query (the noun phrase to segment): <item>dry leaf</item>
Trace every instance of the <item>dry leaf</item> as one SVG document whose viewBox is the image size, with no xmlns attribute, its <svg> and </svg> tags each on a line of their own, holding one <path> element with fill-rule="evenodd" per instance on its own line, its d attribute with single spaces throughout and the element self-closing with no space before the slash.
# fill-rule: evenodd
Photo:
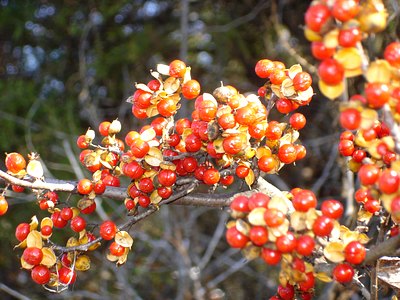
<svg viewBox="0 0 400 300">
<path fill-rule="evenodd" d="M 250 231 L 251 227 L 248 223 L 241 219 L 237 219 L 239 220 L 236 220 L 236 229 L 241 233 L 246 236 L 249 236 Z"/>
<path fill-rule="evenodd" d="M 337 85 L 329 85 L 324 82 L 321 80 L 319 80 L 318 83 L 320 91 L 328 98 L 331 100 L 333 100 L 341 95 L 344 91 L 344 86 L 343 82 L 342 82 Z"/>
<path fill-rule="evenodd" d="M 325 257 L 332 262 L 337 263 L 343 262 L 345 259 L 344 254 L 344 250 L 345 246 L 343 243 L 339 242 L 331 242 L 327 244 L 323 252 Z"/>
<path fill-rule="evenodd" d="M 90 258 L 86 255 L 81 255 L 79 256 L 78 256 L 75 262 L 75 269 L 79 271 L 86 271 L 90 269 L 90 265 L 91 263 Z"/>
<path fill-rule="evenodd" d="M 43 265 L 44 265 L 49 268 L 53 266 L 57 261 L 57 259 L 53 250 L 47 247 L 43 247 L 45 248 L 42 248 L 43 256 L 41 263 Z"/>
<path fill-rule="evenodd" d="M 264 207 L 257 207 L 251 211 L 247 217 L 250 224 L 251 224 L 254 226 L 265 226 L 266 224 L 264 218 L 264 214 L 267 209 Z"/>
<path fill-rule="evenodd" d="M 36 230 L 33 230 L 28 234 L 27 239 L 27 247 L 35 247 L 40 249 L 43 247 L 43 243 L 41 234 L 40 232 Z"/>
<path fill-rule="evenodd" d="M 255 175 L 253 170 L 251 169 L 249 169 L 249 174 L 245 177 L 245 181 L 246 183 L 249 187 L 251 190 L 251 187 L 253 184 L 255 180 Z"/>
<path fill-rule="evenodd" d="M 163 75 L 169 75 L 169 69 L 170 71 L 169 65 L 161 64 L 157 64 L 156 71 L 157 69 L 157 72 Z"/>
<path fill-rule="evenodd" d="M 115 242 L 120 245 L 124 247 L 129 248 L 133 245 L 133 239 L 129 234 L 128 232 L 124 231 L 120 231 L 116 233 L 115 238 Z"/>
</svg>

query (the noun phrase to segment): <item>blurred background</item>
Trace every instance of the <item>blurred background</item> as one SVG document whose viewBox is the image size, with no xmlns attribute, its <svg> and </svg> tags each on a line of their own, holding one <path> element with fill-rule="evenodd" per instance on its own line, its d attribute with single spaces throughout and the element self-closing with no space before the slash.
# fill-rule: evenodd
<svg viewBox="0 0 400 300">
<path fill-rule="evenodd" d="M 222 83 L 236 86 L 240 92 L 255 92 L 264 82 L 255 76 L 254 67 L 258 60 L 264 58 L 283 61 L 287 66 L 299 62 L 315 77 L 316 61 L 311 57 L 309 43 L 304 39 L 302 27 L 304 14 L 310 2 L 305 0 L 260 1 L 192 0 L 158 1 L 152 0 L 77 1 L 73 0 L 53 1 L 0 0 L 0 151 L 3 163 L 6 152 L 18 151 L 24 154 L 35 151 L 41 154 L 49 175 L 63 179 L 76 179 L 89 175 L 79 166 L 79 149 L 75 146 L 76 137 L 89 127 L 96 128 L 102 120 L 120 119 L 125 133 L 145 125 L 146 121 L 136 120 L 131 113 L 131 105 L 125 101 L 134 91 L 134 82 L 146 82 L 151 79 L 149 70 L 155 68 L 157 63 L 167 63 L 177 58 L 184 60 L 192 69 L 192 76 L 202 84 L 202 92 L 211 92 Z M 215 209 L 183 207 L 163 207 L 158 214 L 135 226 L 132 233 L 136 240 L 126 265 L 119 268 L 105 259 L 106 247 L 91 254 L 92 268 L 84 273 L 79 271 L 77 283 L 61 295 L 50 293 L 31 281 L 29 272 L 20 269 L 19 252 L 11 250 L 15 244 L 14 229 L 19 222 L 27 222 L 38 209 L 34 199 L 27 195 L 14 196 L 10 201 L 9 213 L 0 219 L 0 299 L 267 299 L 276 292 L 277 270 L 266 267 L 262 261 L 246 262 L 238 251 L 229 248 L 224 239 L 225 224 L 228 218 L 227 213 Z M 343 199 L 341 180 L 343 173 L 341 162 L 337 163 L 336 142 L 339 132 L 336 119 L 338 105 L 325 99 L 317 93 L 309 107 L 302 107 L 299 111 L 306 115 L 308 124 L 301 134 L 301 139 L 308 152 L 307 158 L 295 166 L 286 166 L 278 176 L 270 176 L 270 181 L 285 191 L 297 186 L 313 189 L 322 200 L 328 197 Z M 123 204 L 103 198 L 100 207 L 99 218 L 115 217 L 118 223 L 125 219 Z M 189 113 L 192 103 L 185 103 L 181 117 Z"/>
</svg>

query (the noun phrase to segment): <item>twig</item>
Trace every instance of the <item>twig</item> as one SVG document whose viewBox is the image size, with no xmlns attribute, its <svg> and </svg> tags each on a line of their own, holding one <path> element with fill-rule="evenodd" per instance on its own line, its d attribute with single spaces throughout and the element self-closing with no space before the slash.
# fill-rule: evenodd
<svg viewBox="0 0 400 300">
<path fill-rule="evenodd" d="M 15 298 L 21 300 L 29 300 L 31 299 L 27 297 L 13 289 L 12 289 L 6 285 L 2 283 L 0 283 L 0 290 L 4 291 L 5 292 Z"/>
<path fill-rule="evenodd" d="M 400 235 L 391 238 L 373 247 L 367 252 L 366 257 L 364 261 L 364 265 L 370 265 L 375 263 L 380 257 L 385 256 L 392 256 L 396 254 L 396 250 L 400 247 Z"/>
</svg>

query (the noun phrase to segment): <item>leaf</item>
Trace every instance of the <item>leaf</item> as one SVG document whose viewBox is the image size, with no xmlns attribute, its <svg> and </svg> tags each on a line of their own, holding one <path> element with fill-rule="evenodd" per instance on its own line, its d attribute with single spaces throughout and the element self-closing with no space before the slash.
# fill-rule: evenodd
<svg viewBox="0 0 400 300">
<path fill-rule="evenodd" d="M 283 223 L 280 225 L 276 227 L 269 227 L 268 229 L 268 233 L 270 233 L 271 233 L 271 235 L 269 234 L 269 237 L 272 235 L 274 238 L 271 238 L 273 239 L 269 241 L 275 241 L 277 237 L 283 236 L 286 235 L 289 229 L 289 226 L 290 224 L 288 219 L 285 219 Z"/>
<path fill-rule="evenodd" d="M 318 83 L 320 91 L 328 98 L 331 100 L 333 100 L 341 95 L 344 91 L 344 86 L 343 82 L 342 82 L 337 85 L 329 85 L 324 82 L 321 80 L 319 80 Z"/>
<path fill-rule="evenodd" d="M 86 271 L 90 269 L 91 262 L 90 258 L 86 255 L 82 255 L 78 256 L 75 262 L 75 269 L 79 271 Z"/>
<path fill-rule="evenodd" d="M 170 71 L 169 65 L 161 64 L 157 64 L 156 71 L 157 69 L 157 72 L 163 75 L 169 75 L 169 69 Z"/>
<path fill-rule="evenodd" d="M 34 178 L 39 179 L 43 177 L 44 173 L 42 165 L 38 160 L 35 159 L 30 161 L 29 162 L 26 168 L 26 171 L 28 175 Z"/>
<path fill-rule="evenodd" d="M 162 169 L 175 171 L 176 169 L 176 165 L 172 162 L 168 161 L 164 161 L 160 163 L 159 167 Z"/>
<path fill-rule="evenodd" d="M 345 259 L 344 254 L 344 250 L 345 246 L 343 243 L 339 242 L 331 242 L 327 244 L 323 252 L 325 257 L 332 262 L 337 263 L 343 262 Z"/>
<path fill-rule="evenodd" d="M 342 48 L 335 53 L 334 57 L 346 70 L 350 70 L 357 69 L 361 68 L 362 62 L 362 58 L 360 52 L 357 48 L 353 47 L 345 47 L 347 48 Z"/>
<path fill-rule="evenodd" d="M 191 69 L 190 67 L 186 67 L 186 69 L 183 79 L 183 83 L 185 83 L 190 80 L 191 80 Z"/>
<path fill-rule="evenodd" d="M 294 95 L 295 95 L 296 91 L 294 87 L 293 82 L 290 78 L 287 78 L 282 82 L 281 87 L 281 91 L 283 95 L 285 98 L 289 98 Z"/>
<path fill-rule="evenodd" d="M 173 94 L 179 90 L 181 84 L 180 79 L 172 77 L 168 77 L 164 82 L 164 91 L 169 95 Z"/>
<path fill-rule="evenodd" d="M 372 218 L 373 214 L 364 210 L 360 210 L 358 213 L 357 218 L 358 221 L 364 223 L 368 224 L 371 218 Z"/>
<path fill-rule="evenodd" d="M 376 110 L 367 108 L 363 108 L 361 112 L 361 120 L 360 129 L 367 130 L 371 128 L 374 124 L 377 119 L 378 121 L 378 114 Z"/>
<path fill-rule="evenodd" d="M 35 214 L 31 219 L 31 221 L 29 225 L 30 225 L 30 231 L 37 229 L 38 225 L 38 220 Z"/>
<path fill-rule="evenodd" d="M 21 262 L 21 267 L 28 270 L 32 269 L 34 266 L 26 262 L 23 258 L 23 257 L 22 255 L 20 260 Z"/>
<path fill-rule="evenodd" d="M 290 223 L 292 228 L 296 231 L 301 231 L 305 229 L 306 229 L 306 220 L 307 216 L 306 213 L 297 211 L 294 211 L 290 216 Z"/>
<path fill-rule="evenodd" d="M 52 249 L 48 248 L 49 247 L 44 247 L 43 249 L 42 247 L 43 257 L 41 263 L 43 265 L 44 265 L 49 268 L 56 264 L 57 260 L 56 256 Z"/>
<path fill-rule="evenodd" d="M 151 166 L 157 167 L 160 166 L 161 162 L 163 162 L 163 156 L 161 150 L 156 147 L 150 147 L 148 154 L 145 156 L 144 160 Z"/>
<path fill-rule="evenodd" d="M 368 82 L 378 82 L 385 83 L 389 84 L 392 76 L 391 67 L 388 61 L 380 59 L 370 63 L 366 72 L 366 77 Z"/>
<path fill-rule="evenodd" d="M 77 238 L 73 237 L 70 237 L 67 241 L 66 246 L 68 247 L 72 247 L 79 246 L 79 242 Z"/>
<path fill-rule="evenodd" d="M 298 73 L 302 72 L 302 68 L 300 64 L 296 64 L 292 66 L 291 66 L 289 70 L 288 69 L 288 74 L 289 78 L 294 79 L 294 78 Z"/>
<path fill-rule="evenodd" d="M 241 219 L 237 219 L 239 220 L 236 220 L 236 229 L 241 233 L 246 236 L 249 236 L 250 231 L 251 227 L 248 223 Z"/>
<path fill-rule="evenodd" d="M 332 282 L 332 278 L 327 274 L 323 272 L 318 272 L 320 273 L 315 273 L 315 278 L 316 278 L 323 282 L 327 283 Z"/>
<path fill-rule="evenodd" d="M 257 207 L 250 212 L 247 217 L 250 224 L 254 226 L 265 226 L 266 224 L 265 220 L 264 219 L 264 214 L 267 209 L 264 207 Z"/>
<path fill-rule="evenodd" d="M 261 252 L 261 248 L 253 245 L 250 242 L 249 245 L 242 249 L 241 251 L 243 255 L 246 259 L 250 261 L 251 260 L 255 259 L 259 257 Z"/>
<path fill-rule="evenodd" d="M 336 48 L 338 45 L 338 43 L 339 29 L 335 28 L 324 35 L 323 42 L 325 47 L 328 48 Z"/>
<path fill-rule="evenodd" d="M 289 208 L 286 202 L 281 198 L 277 196 L 273 196 L 268 203 L 268 207 L 269 209 L 274 208 L 280 210 L 283 214 L 287 214 Z"/>
<path fill-rule="evenodd" d="M 140 83 L 136 83 L 135 85 L 136 89 L 144 91 L 152 94 L 153 92 L 146 84 Z"/>
<path fill-rule="evenodd" d="M 145 130 L 140 134 L 140 137 L 143 141 L 148 142 L 152 140 L 156 137 L 156 133 L 154 129 L 153 128 L 149 128 Z"/>
<path fill-rule="evenodd" d="M 249 187 L 251 190 L 251 187 L 253 184 L 255 180 L 255 175 L 253 170 L 251 169 L 249 169 L 249 174 L 245 177 L 245 181 L 246 183 Z"/>
<path fill-rule="evenodd" d="M 109 252 L 106 256 L 106 257 L 109 261 L 114 262 L 118 260 L 120 258 L 117 256 L 115 256 L 110 253 Z"/>
<path fill-rule="evenodd" d="M 133 244 L 133 239 L 129 234 L 128 232 L 124 231 L 120 231 L 116 233 L 115 238 L 115 242 L 120 245 L 127 248 L 131 248 Z"/>
<path fill-rule="evenodd" d="M 150 118 L 155 116 L 159 114 L 159 112 L 157 108 L 157 105 L 155 104 L 150 106 L 146 109 L 146 115 Z"/>
<path fill-rule="evenodd" d="M 122 265 L 126 263 L 124 262 L 126 262 L 129 251 L 129 248 L 125 248 L 125 253 L 121 256 L 119 257 L 117 262 L 117 266 L 121 266 Z"/>
<path fill-rule="evenodd" d="M 33 230 L 28 234 L 27 239 L 27 247 L 35 247 L 40 249 L 43 247 L 43 243 L 41 234 L 40 232 L 36 230 Z"/>
<path fill-rule="evenodd" d="M 156 204 L 158 204 L 162 199 L 163 198 L 159 195 L 157 190 L 155 190 L 151 193 L 150 197 L 151 203 Z"/>
</svg>

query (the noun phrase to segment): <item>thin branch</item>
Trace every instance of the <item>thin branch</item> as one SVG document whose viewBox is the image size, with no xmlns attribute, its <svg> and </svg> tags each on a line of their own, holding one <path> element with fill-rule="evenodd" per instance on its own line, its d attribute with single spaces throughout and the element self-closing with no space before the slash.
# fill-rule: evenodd
<svg viewBox="0 0 400 300">
<path fill-rule="evenodd" d="M 400 235 L 391 238 L 373 247 L 367 252 L 366 257 L 364 261 L 364 265 L 367 265 L 374 264 L 380 257 L 385 256 L 391 256 L 396 255 L 396 251 L 400 246 Z"/>
<path fill-rule="evenodd" d="M 208 32 L 226 32 L 249 22 L 257 17 L 259 13 L 260 13 L 265 9 L 270 6 L 270 1 L 266 1 L 262 0 L 257 3 L 249 13 L 240 17 L 235 19 L 229 23 L 222 25 L 213 26 L 208 28 L 207 29 Z"/>
<path fill-rule="evenodd" d="M 0 290 L 4 291 L 5 292 L 10 295 L 16 299 L 23 300 L 29 300 L 31 299 L 27 297 L 15 290 L 2 283 L 0 283 Z"/>
</svg>

